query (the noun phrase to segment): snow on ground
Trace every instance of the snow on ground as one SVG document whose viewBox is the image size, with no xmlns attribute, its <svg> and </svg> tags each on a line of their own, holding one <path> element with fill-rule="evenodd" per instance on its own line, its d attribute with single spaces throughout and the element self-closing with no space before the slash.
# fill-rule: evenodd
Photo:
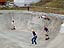
<svg viewBox="0 0 64 48">
<path fill-rule="evenodd" d="M 27 12 L 20 11 L 16 12 L 11 11 L 7 11 L 6 13 L 2 11 L 0 11 L 0 12 L 4 13 L 0 15 L 0 48 L 46 48 L 51 41 L 53 41 L 54 38 L 58 35 L 60 28 L 62 20 L 60 18 L 52 16 L 48 16 L 50 19 L 50 21 L 39 18 L 40 15 L 35 13 L 29 12 L 25 11 Z M 32 34 L 31 29 L 34 29 L 36 32 L 38 37 L 37 40 L 37 45 L 32 45 L 31 42 Z M 45 39 L 45 35 L 44 37 L 45 31 L 43 29 L 44 25 L 48 27 L 49 31 L 50 40 L 46 41 Z M 12 24 L 11 26 L 12 16 L 14 18 L 15 22 L 16 30 L 11 30 L 11 28 Z M 42 12 L 41 16 L 43 14 Z"/>
</svg>

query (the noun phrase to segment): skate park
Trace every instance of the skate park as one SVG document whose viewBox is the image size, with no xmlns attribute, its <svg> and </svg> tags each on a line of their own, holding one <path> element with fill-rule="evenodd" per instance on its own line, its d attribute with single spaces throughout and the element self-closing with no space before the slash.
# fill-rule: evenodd
<svg viewBox="0 0 64 48">
<path fill-rule="evenodd" d="M 26 11 L 18 11 L 20 10 L 16 11 L 12 10 L 14 11 L 8 11 L 4 10 L 6 11 L 0 11 L 0 48 L 63 48 L 64 47 L 63 45 L 64 43 L 63 42 L 64 38 L 63 40 L 64 34 L 64 33 L 61 33 L 60 29 L 61 31 L 61 28 L 64 29 L 64 28 L 62 28 L 64 26 L 61 27 L 61 25 L 62 25 L 64 21 L 63 20 L 60 16 L 59 14 L 59 16 L 55 15 L 51 15 L 46 13 L 40 12 Z M 37 45 L 32 45 L 31 42 L 32 32 L 31 31 L 33 28 L 36 32 L 38 37 L 37 40 Z M 49 35 L 50 39 L 49 40 L 45 40 L 45 35 L 44 37 L 45 31 L 43 29 L 44 26 L 47 26 L 49 30 Z M 14 24 L 16 28 L 16 30 L 11 30 L 12 26 L 11 22 L 12 20 L 13 17 L 15 22 Z M 38 18 L 41 16 L 46 14 L 50 19 L 51 20 L 45 20 L 42 18 Z"/>
</svg>

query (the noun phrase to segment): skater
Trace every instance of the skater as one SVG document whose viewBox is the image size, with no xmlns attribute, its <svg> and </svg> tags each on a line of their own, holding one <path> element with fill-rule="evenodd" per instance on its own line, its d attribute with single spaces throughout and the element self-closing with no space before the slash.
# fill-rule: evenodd
<svg viewBox="0 0 64 48">
<path fill-rule="evenodd" d="M 14 19 L 12 17 L 12 23 L 11 21 L 12 26 L 11 30 L 16 30 L 14 23 Z"/>
<path fill-rule="evenodd" d="M 45 15 L 42 16 L 38 18 L 42 18 L 49 21 L 51 19 L 49 18 Z"/>
<path fill-rule="evenodd" d="M 47 35 L 45 39 L 45 40 L 49 40 L 50 39 L 48 35 Z"/>
<path fill-rule="evenodd" d="M 47 27 L 45 25 L 44 30 L 45 31 L 48 33 L 49 31 Z"/>
<path fill-rule="evenodd" d="M 16 30 L 15 26 L 12 26 L 14 27 L 10 30 Z"/>
<path fill-rule="evenodd" d="M 44 19 L 49 21 L 51 19 L 49 17 L 45 15 L 45 18 Z"/>
<path fill-rule="evenodd" d="M 12 17 L 12 21 L 11 24 L 14 25 L 14 19 Z"/>
<path fill-rule="evenodd" d="M 44 31 L 46 31 L 45 38 L 46 36 L 45 40 L 48 40 L 49 38 L 48 31 L 49 33 L 49 31 L 47 27 L 44 27 Z"/>
<path fill-rule="evenodd" d="M 32 30 L 33 36 L 32 40 L 32 44 L 35 44 L 33 43 L 37 44 L 36 40 L 37 38 L 37 36 L 34 30 Z"/>
</svg>

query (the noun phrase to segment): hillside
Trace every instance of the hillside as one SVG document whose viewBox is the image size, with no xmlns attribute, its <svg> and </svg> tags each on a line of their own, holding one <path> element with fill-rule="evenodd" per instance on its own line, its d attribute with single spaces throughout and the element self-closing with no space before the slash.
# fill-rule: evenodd
<svg viewBox="0 0 64 48">
<path fill-rule="evenodd" d="M 35 6 L 41 6 L 48 7 L 59 8 L 64 8 L 64 4 L 63 6 L 64 2 L 64 0 L 41 0 L 41 1 L 35 4 L 32 5 Z"/>
<path fill-rule="evenodd" d="M 33 9 L 31 10 L 35 11 L 33 10 L 38 11 L 40 11 L 50 13 L 55 13 L 60 14 L 64 14 L 64 7 L 63 3 L 64 5 L 64 0 L 41 0 L 40 2 L 33 4 L 32 3 Z"/>
<path fill-rule="evenodd" d="M 63 6 L 64 2 L 64 0 L 53 0 L 53 1 L 46 4 L 44 5 L 50 7 L 60 8 L 64 8 L 64 4 Z"/>
<path fill-rule="evenodd" d="M 34 6 L 42 6 L 46 4 L 47 3 L 51 2 L 53 0 L 41 0 L 40 2 L 32 4 Z"/>
</svg>

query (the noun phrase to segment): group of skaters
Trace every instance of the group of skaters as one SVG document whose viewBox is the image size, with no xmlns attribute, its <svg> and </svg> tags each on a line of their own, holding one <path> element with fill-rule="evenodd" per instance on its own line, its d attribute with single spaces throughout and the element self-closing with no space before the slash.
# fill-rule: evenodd
<svg viewBox="0 0 64 48">
<path fill-rule="evenodd" d="M 33 29 L 32 31 L 33 36 L 32 39 L 32 44 L 35 44 L 33 43 L 37 44 L 36 39 L 37 39 L 37 35 L 35 31 Z M 44 31 L 46 32 L 45 35 L 45 40 L 49 40 L 50 39 L 48 33 L 49 31 L 47 27 L 44 27 Z"/>
<path fill-rule="evenodd" d="M 32 29 L 32 32 L 33 36 L 31 40 L 33 45 L 34 43 L 37 44 L 36 38 L 37 40 L 37 35 L 35 31 Z M 45 35 L 45 40 L 49 40 L 50 39 L 48 33 L 49 31 L 47 27 L 45 25 L 44 30 L 46 32 Z M 12 26 L 11 30 L 16 30 L 16 28 L 14 24 L 15 22 L 13 18 L 12 17 L 12 22 L 13 28 Z M 38 17 L 41 18 L 42 18 L 46 20 L 50 20 L 46 15 L 44 16 Z"/>
<path fill-rule="evenodd" d="M 47 26 L 44 26 L 45 36 L 45 40 L 49 40 L 50 38 L 48 33 L 49 31 Z M 35 44 L 33 43 L 37 44 L 36 39 L 37 39 L 37 35 L 35 31 L 33 30 L 32 29 L 33 36 L 32 40 L 32 44 Z M 38 18 L 43 18 L 44 20 L 48 20 L 49 22 L 50 18 L 47 17 L 49 16 L 43 15 L 45 16 L 41 16 Z"/>
<path fill-rule="evenodd" d="M 45 34 L 45 38 L 46 36 L 45 40 L 49 40 L 50 39 L 48 33 L 49 31 L 47 26 L 44 26 L 44 30 L 46 33 Z M 50 20 L 50 18 L 46 15 L 44 15 L 39 18 L 43 18 L 45 20 L 51 21 Z"/>
</svg>

